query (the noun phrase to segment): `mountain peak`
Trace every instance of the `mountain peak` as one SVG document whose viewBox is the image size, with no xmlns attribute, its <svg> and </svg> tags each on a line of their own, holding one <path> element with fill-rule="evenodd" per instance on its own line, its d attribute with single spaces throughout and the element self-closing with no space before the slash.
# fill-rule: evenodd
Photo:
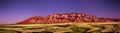
<svg viewBox="0 0 120 33">
<path fill-rule="evenodd" d="M 19 24 L 33 24 L 46 23 L 44 24 L 49 23 L 63 23 L 76 22 L 111 22 L 118 21 L 116 22 L 120 21 L 120 19 L 116 19 L 108 18 L 101 18 L 91 15 L 80 13 L 67 13 L 59 14 L 55 13 L 55 14 L 47 16 L 48 17 L 35 16 L 21 22 L 16 23 Z"/>
</svg>

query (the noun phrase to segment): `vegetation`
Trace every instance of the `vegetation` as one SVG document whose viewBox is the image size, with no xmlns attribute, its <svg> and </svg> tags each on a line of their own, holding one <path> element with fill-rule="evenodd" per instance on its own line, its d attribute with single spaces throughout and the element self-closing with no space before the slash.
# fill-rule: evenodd
<svg viewBox="0 0 120 33">
<path fill-rule="evenodd" d="M 90 32 L 86 32 L 91 29 L 84 27 L 78 27 L 74 25 L 72 26 L 74 27 L 71 27 L 72 32 L 70 33 L 88 33 Z"/>
<path fill-rule="evenodd" d="M 55 25 L 53 26 L 64 27 L 68 27 L 72 25 L 67 24 L 69 25 Z"/>
<path fill-rule="evenodd" d="M 112 31 L 115 32 L 119 32 L 120 30 L 120 25 L 116 24 L 112 27 L 114 27 Z"/>
<path fill-rule="evenodd" d="M 19 31 L 9 30 L 0 30 L 0 33 L 21 33 Z"/>
<path fill-rule="evenodd" d="M 116 32 L 120 32 L 120 24 L 99 24 L 85 23 L 78 23 L 74 24 L 76 23 L 72 24 L 73 23 L 69 24 L 32 24 L 26 25 L 28 24 L 22 25 L 18 25 L 20 24 L 14 25 L 16 24 L 6 25 L 0 25 L 0 33 L 19 33 L 23 32 L 30 33 L 52 33 L 56 32 L 57 33 L 57 32 L 62 33 L 98 33 L 111 32 L 115 33 Z"/>
<path fill-rule="evenodd" d="M 38 28 L 24 28 L 21 30 L 36 30 L 40 28 Z"/>
</svg>

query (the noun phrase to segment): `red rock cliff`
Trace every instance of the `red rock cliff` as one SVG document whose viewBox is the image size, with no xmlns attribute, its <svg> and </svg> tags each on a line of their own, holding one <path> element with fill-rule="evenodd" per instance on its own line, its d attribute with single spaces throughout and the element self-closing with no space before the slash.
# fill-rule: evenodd
<svg viewBox="0 0 120 33">
<path fill-rule="evenodd" d="M 106 18 L 99 18 L 95 16 L 91 15 L 84 14 L 80 13 L 65 13 L 63 14 L 56 14 L 50 15 L 46 17 L 42 18 L 44 17 L 38 16 L 32 17 L 28 19 L 21 22 L 16 23 L 19 24 L 32 24 L 45 23 L 45 24 L 48 23 L 63 23 L 76 22 L 116 22 L 120 21 L 120 19 Z"/>
</svg>

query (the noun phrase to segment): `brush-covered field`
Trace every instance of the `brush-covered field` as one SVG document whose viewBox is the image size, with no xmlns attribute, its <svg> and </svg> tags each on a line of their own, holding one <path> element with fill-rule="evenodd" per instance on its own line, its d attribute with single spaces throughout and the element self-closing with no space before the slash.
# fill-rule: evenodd
<svg viewBox="0 0 120 33">
<path fill-rule="evenodd" d="M 120 31 L 120 23 L 116 22 L 94 22 L 90 23 L 63 23 L 49 24 L 8 24 L 0 25 L 0 33 L 119 33 Z"/>
</svg>

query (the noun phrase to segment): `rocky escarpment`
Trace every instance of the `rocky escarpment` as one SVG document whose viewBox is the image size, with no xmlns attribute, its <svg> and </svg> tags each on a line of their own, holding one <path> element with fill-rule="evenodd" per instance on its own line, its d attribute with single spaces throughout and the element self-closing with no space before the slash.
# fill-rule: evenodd
<svg viewBox="0 0 120 33">
<path fill-rule="evenodd" d="M 48 23 L 63 23 L 76 22 L 119 22 L 120 20 L 120 19 L 108 18 L 101 18 L 91 15 L 84 14 L 80 13 L 66 13 L 62 14 L 55 14 L 44 17 L 39 16 L 35 16 L 21 22 L 16 23 L 19 24 L 32 24 L 45 23 L 45 24 Z"/>
</svg>

